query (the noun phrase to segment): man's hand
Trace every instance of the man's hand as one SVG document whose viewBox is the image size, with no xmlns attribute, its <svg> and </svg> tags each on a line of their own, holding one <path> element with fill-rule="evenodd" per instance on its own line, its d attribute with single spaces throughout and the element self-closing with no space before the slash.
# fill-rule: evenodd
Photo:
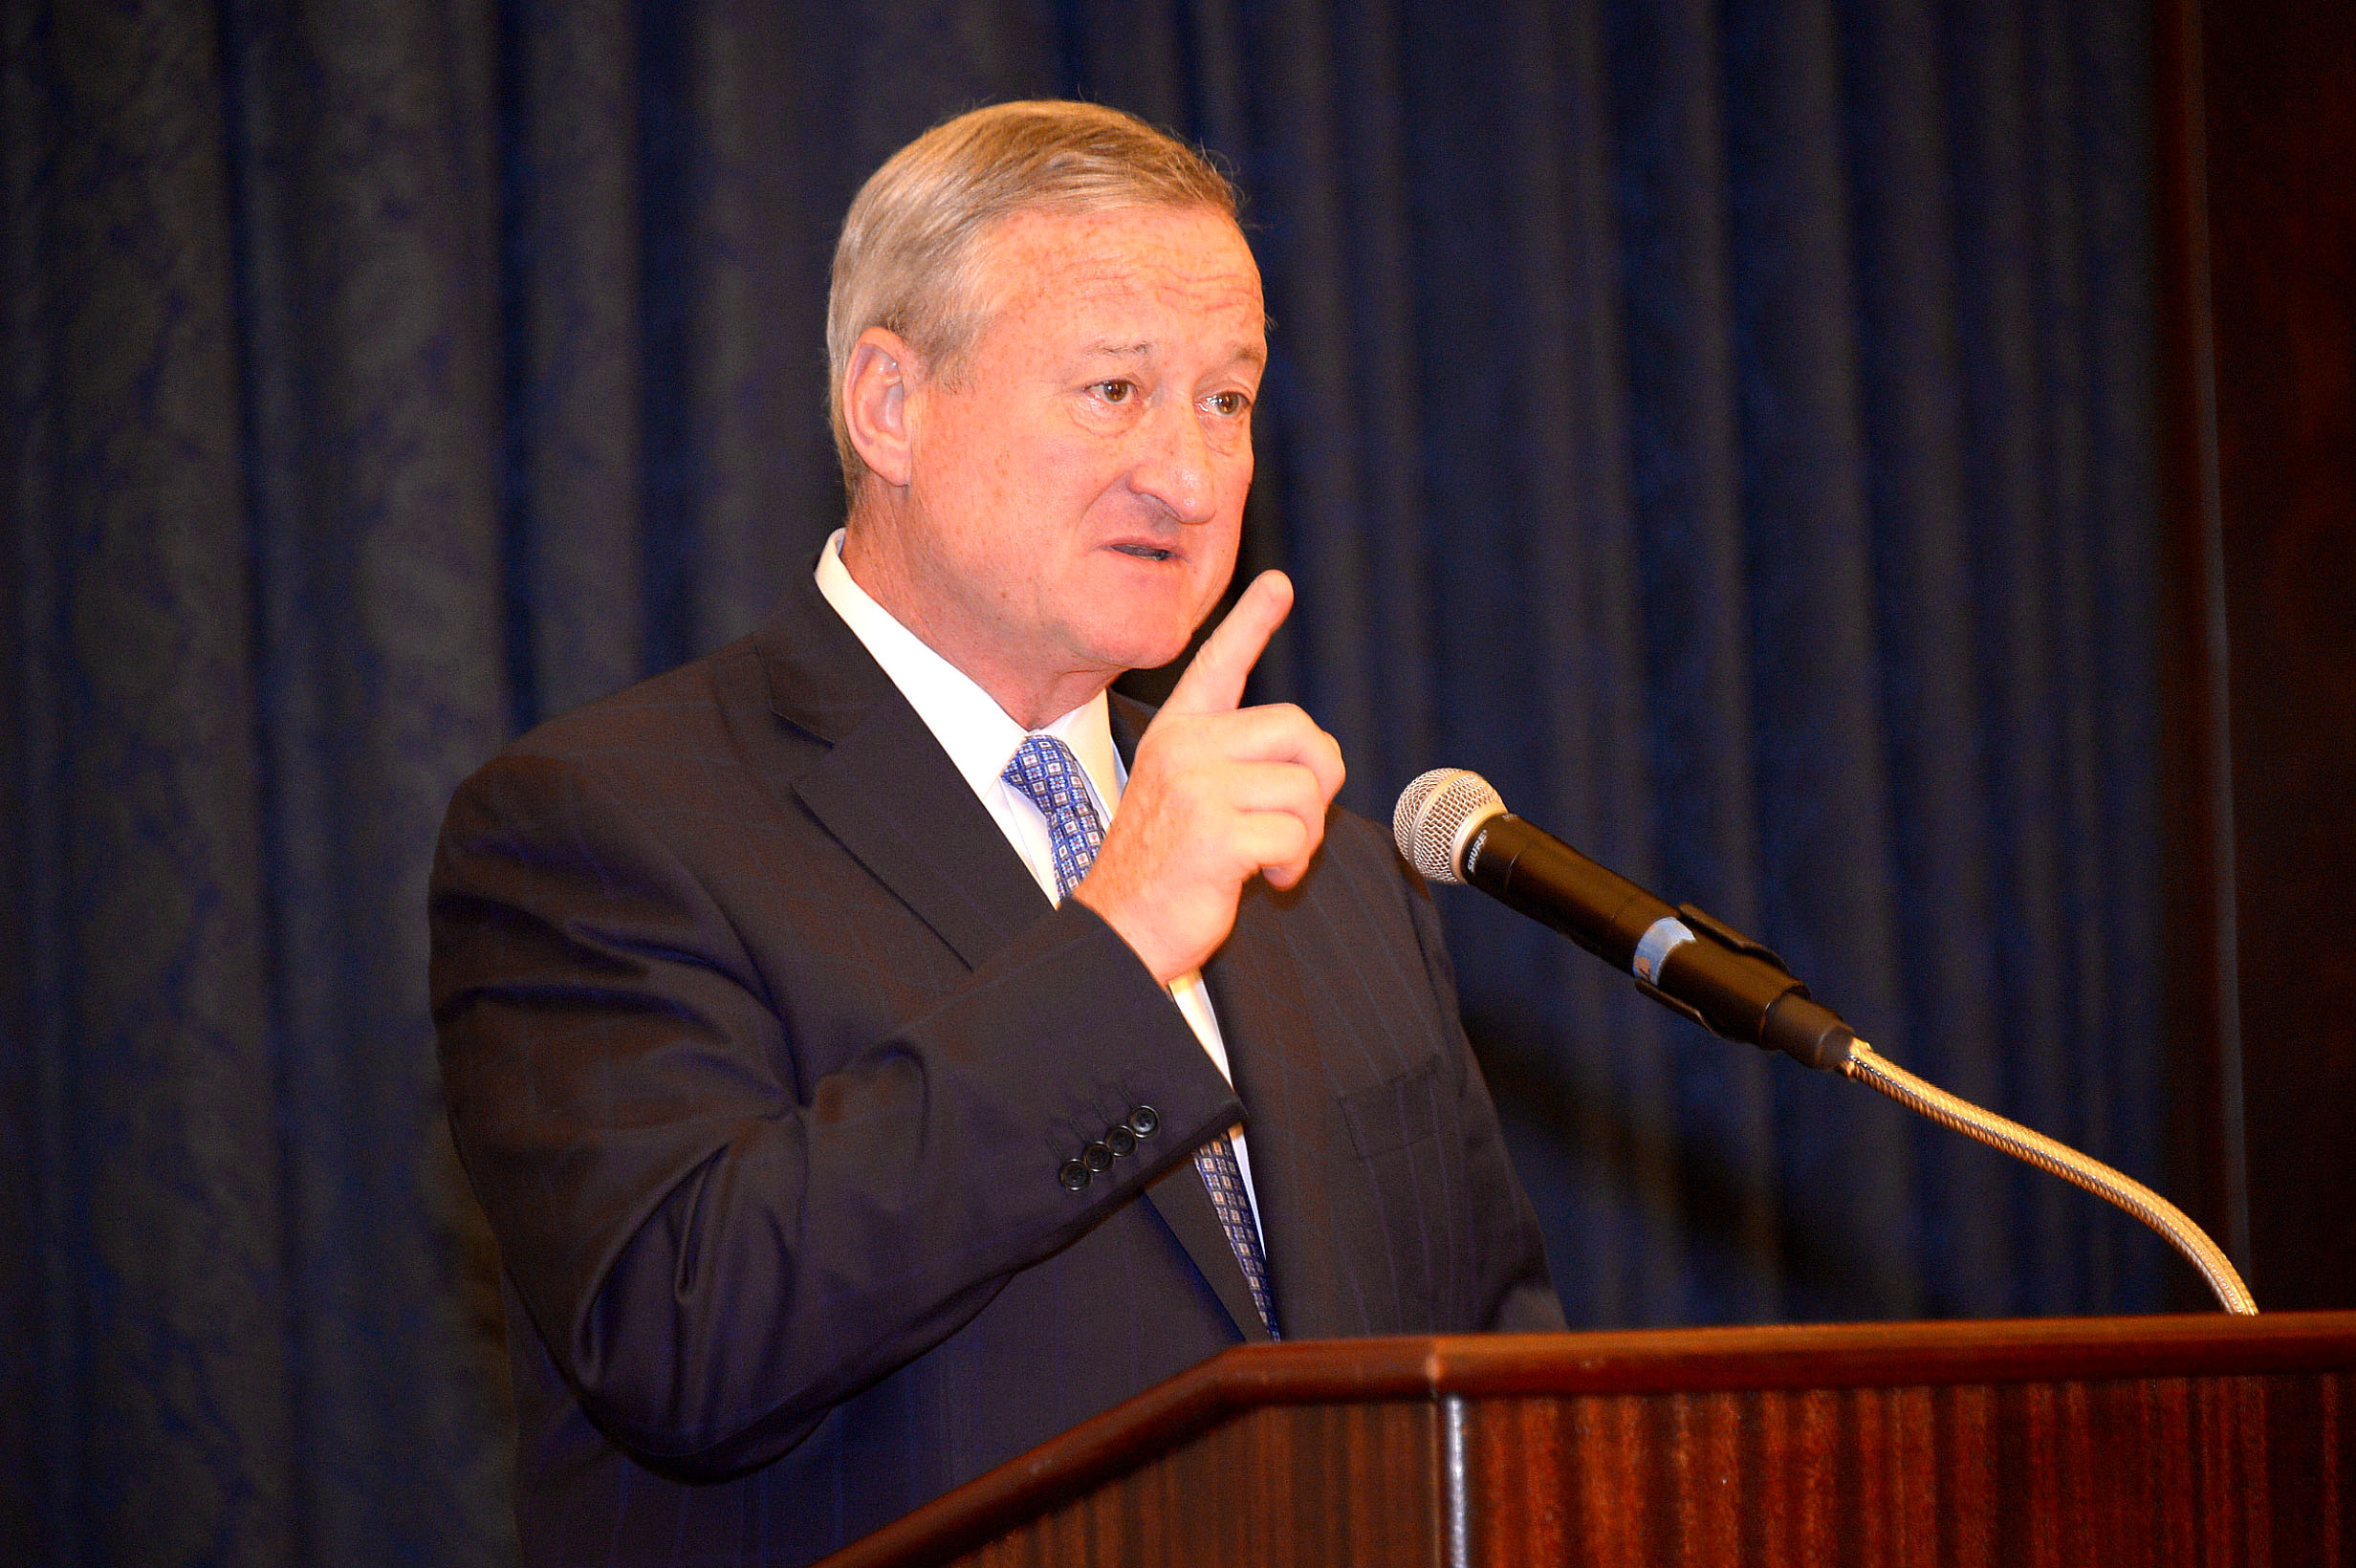
<svg viewBox="0 0 2356 1568">
<path fill-rule="evenodd" d="M 1202 645 L 1144 736 L 1111 827 L 1090 872 L 1072 894 L 1111 924 L 1164 985 L 1201 966 L 1228 937 L 1243 883 L 1257 873 L 1280 889 L 1298 882 L 1322 840 L 1327 808 L 1344 780 L 1344 766 L 1337 742 L 1294 704 L 1237 709 L 1247 675 L 1293 604 L 1293 587 L 1281 572 L 1270 571 L 1256 578 Z"/>
</svg>

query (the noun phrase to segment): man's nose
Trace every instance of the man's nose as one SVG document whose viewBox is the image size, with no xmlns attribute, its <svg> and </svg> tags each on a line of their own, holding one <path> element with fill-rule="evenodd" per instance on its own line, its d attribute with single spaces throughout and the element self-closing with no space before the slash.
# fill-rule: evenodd
<svg viewBox="0 0 2356 1568">
<path fill-rule="evenodd" d="M 1181 523 L 1201 524 L 1211 521 L 1217 511 L 1216 476 L 1211 446 L 1191 401 L 1175 401 L 1153 410 L 1142 429 L 1143 446 L 1130 479 L 1131 490 L 1158 501 Z"/>
</svg>

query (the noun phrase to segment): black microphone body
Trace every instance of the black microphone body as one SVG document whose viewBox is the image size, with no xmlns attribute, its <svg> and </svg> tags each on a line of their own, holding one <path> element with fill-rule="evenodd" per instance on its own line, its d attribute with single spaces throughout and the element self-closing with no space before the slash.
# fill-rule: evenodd
<svg viewBox="0 0 2356 1568">
<path fill-rule="evenodd" d="M 1634 976 L 1641 991 L 1725 1038 L 1784 1052 L 1810 1067 L 1838 1071 L 1856 1036 L 1836 1013 L 1810 999 L 1806 989 L 1770 950 L 1690 904 L 1674 907 L 1511 813 L 1497 813 L 1479 826 L 1463 847 L 1461 879 L 1565 935 L 1583 948 Z"/>
<path fill-rule="evenodd" d="M 1492 817 L 1466 846 L 1461 871 L 1465 881 L 1555 929 L 1619 969 L 1631 969 L 1643 936 L 1659 921 L 1676 914 L 1669 904 L 1511 813 Z"/>
<path fill-rule="evenodd" d="M 1726 1038 L 1784 1052 L 1808 1066 L 1855 1078 L 1918 1113 L 2093 1191 L 2159 1231 L 2199 1269 L 2229 1312 L 2253 1315 L 2258 1309 L 2230 1259 L 2183 1212 L 2149 1188 L 2065 1145 L 1944 1092 L 1887 1061 L 1809 994 L 1775 953 L 1690 904 L 1671 905 L 1506 811 L 1494 788 L 1471 771 L 1441 767 L 1418 775 L 1400 795 L 1391 825 L 1401 857 L 1433 882 L 1475 885 L 1633 975 L 1646 994 Z"/>
</svg>

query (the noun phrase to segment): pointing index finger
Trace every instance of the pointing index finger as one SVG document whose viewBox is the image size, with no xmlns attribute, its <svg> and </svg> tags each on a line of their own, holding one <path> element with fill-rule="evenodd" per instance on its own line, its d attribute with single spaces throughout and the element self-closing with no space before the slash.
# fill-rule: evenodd
<svg viewBox="0 0 2356 1568">
<path fill-rule="evenodd" d="M 1280 571 L 1269 570 L 1259 575 L 1241 595 L 1233 608 L 1206 640 L 1178 681 L 1163 708 L 1166 712 L 1196 714 L 1233 711 L 1239 704 L 1249 673 L 1293 605 L 1294 592 L 1288 577 Z"/>
</svg>

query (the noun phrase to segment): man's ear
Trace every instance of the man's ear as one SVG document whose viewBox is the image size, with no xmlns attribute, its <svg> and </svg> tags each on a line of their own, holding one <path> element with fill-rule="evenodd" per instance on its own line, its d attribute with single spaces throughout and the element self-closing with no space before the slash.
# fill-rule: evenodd
<svg viewBox="0 0 2356 1568">
<path fill-rule="evenodd" d="M 845 368 L 842 405 L 850 441 L 869 469 L 881 480 L 897 488 L 908 485 L 912 467 L 908 402 L 909 388 L 922 363 L 905 340 L 884 328 L 869 327 L 854 343 Z"/>
</svg>

